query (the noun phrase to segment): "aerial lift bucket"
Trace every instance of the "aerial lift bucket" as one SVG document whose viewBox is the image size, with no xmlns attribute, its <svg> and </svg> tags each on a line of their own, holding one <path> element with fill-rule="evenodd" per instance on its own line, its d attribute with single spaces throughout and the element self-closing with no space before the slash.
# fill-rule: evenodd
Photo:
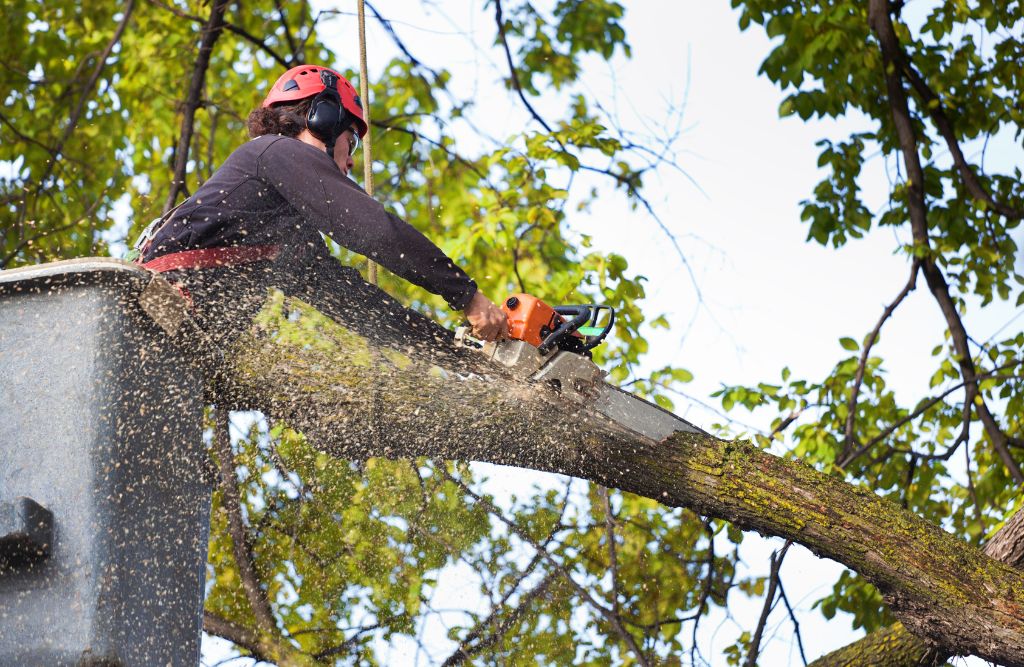
<svg viewBox="0 0 1024 667">
<path fill-rule="evenodd" d="M 201 374 L 170 341 L 164 329 L 175 326 L 173 308 L 159 325 L 148 312 L 159 312 L 149 272 L 115 260 L 79 260 L 0 272 L 0 665 L 194 666 L 198 664 L 211 492 L 202 428 L 203 390 Z"/>
</svg>

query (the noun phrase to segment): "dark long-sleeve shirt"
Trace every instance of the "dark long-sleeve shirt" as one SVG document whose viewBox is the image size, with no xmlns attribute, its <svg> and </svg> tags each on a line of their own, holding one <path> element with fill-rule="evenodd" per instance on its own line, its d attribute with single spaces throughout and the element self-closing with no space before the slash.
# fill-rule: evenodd
<svg viewBox="0 0 1024 667">
<path fill-rule="evenodd" d="M 157 233 L 143 258 L 145 262 L 165 254 L 201 248 L 259 245 L 305 244 L 312 250 L 323 247 L 322 233 L 342 246 L 374 260 L 402 278 L 443 297 L 453 309 L 464 309 L 477 289 L 470 277 L 419 231 L 392 214 L 341 173 L 327 153 L 293 138 L 270 135 L 257 138 L 238 148 Z"/>
</svg>

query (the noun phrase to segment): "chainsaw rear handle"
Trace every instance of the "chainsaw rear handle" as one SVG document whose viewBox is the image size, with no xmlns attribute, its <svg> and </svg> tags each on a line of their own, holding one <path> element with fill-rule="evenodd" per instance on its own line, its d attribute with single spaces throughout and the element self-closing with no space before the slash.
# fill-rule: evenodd
<svg viewBox="0 0 1024 667">
<path fill-rule="evenodd" d="M 586 332 L 583 332 L 586 339 L 582 349 L 586 351 L 592 349 L 602 342 L 607 336 L 613 327 L 615 320 L 615 309 L 607 305 L 600 305 L 592 304 L 584 306 L 559 306 L 554 309 L 560 314 L 572 314 L 575 309 L 580 308 L 587 308 L 591 310 L 591 315 L 587 326 L 596 327 L 602 310 L 607 310 L 609 314 L 608 322 L 604 325 L 598 333 L 592 335 Z M 569 309 L 564 313 L 561 309 Z"/>
<path fill-rule="evenodd" d="M 538 349 L 541 354 L 546 354 L 568 336 L 575 334 L 581 327 L 588 324 L 595 327 L 601 310 L 608 310 L 610 314 L 608 322 L 596 336 L 586 336 L 581 345 L 583 351 L 589 350 L 597 346 L 609 333 L 614 323 L 615 310 L 609 306 L 589 304 L 591 305 L 578 305 L 558 306 L 553 309 L 560 315 L 573 318 L 564 322 L 544 339 Z"/>
<path fill-rule="evenodd" d="M 573 319 L 564 321 L 560 326 L 548 335 L 538 347 L 538 351 L 542 354 L 546 354 L 558 344 L 562 339 L 575 333 L 579 327 L 585 325 L 591 316 L 590 306 L 561 306 L 554 309 L 561 316 L 574 315 Z"/>
</svg>

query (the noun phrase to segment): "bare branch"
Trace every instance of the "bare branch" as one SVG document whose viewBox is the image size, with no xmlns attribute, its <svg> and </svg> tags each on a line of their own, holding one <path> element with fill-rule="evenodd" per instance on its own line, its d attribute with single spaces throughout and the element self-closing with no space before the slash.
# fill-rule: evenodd
<svg viewBox="0 0 1024 667">
<path fill-rule="evenodd" d="M 277 11 L 280 23 L 283 28 L 286 40 L 294 59 L 299 53 L 298 45 L 292 36 L 291 29 L 287 21 L 285 14 L 284 9 L 280 0 L 274 0 L 274 5 Z"/>
<path fill-rule="evenodd" d="M 394 29 L 392 21 L 384 18 L 380 13 L 369 1 L 364 4 L 370 9 L 374 16 L 391 38 L 397 47 L 410 62 L 414 66 L 425 70 L 431 74 L 435 80 L 440 78 L 439 72 L 425 65 L 412 54 Z"/>
<path fill-rule="evenodd" d="M 887 306 L 874 328 L 869 335 L 861 353 L 856 374 L 847 405 L 847 417 L 845 427 L 845 437 L 844 444 L 840 459 L 844 458 L 854 446 L 854 430 L 857 401 L 866 370 L 867 363 L 871 349 L 878 339 L 882 327 L 903 301 L 916 286 L 916 281 L 920 266 L 919 261 L 915 258 L 912 263 L 910 276 L 907 283 L 893 302 Z"/>
<path fill-rule="evenodd" d="M 769 588 L 765 596 L 764 604 L 751 642 L 749 652 L 743 667 L 756 667 L 763 633 L 769 616 L 775 603 L 779 581 L 779 571 L 786 554 L 792 542 L 787 540 L 780 551 L 771 553 L 770 562 Z"/>
<path fill-rule="evenodd" d="M 808 664 L 802 640 L 802 636 L 798 620 L 785 592 L 782 582 L 780 577 L 778 584 L 780 597 L 784 603 L 794 628 L 794 634 L 796 638 L 802 661 L 805 666 Z"/>
<path fill-rule="evenodd" d="M 271 634 L 275 632 L 276 624 L 272 610 L 255 568 L 248 534 L 242 517 L 240 496 L 237 486 L 234 458 L 230 444 L 229 421 L 229 411 L 218 405 L 215 410 L 214 444 L 219 461 L 222 504 L 228 516 L 229 530 L 232 538 L 234 558 L 245 593 L 261 633 Z"/>
<path fill-rule="evenodd" d="M 550 134 L 554 134 L 553 130 L 533 107 L 527 98 L 522 88 L 518 77 L 518 73 L 511 52 L 507 39 L 502 7 L 501 0 L 494 0 L 495 10 L 495 17 L 499 38 L 503 47 L 509 69 L 510 79 L 520 99 L 533 118 Z"/>
</svg>

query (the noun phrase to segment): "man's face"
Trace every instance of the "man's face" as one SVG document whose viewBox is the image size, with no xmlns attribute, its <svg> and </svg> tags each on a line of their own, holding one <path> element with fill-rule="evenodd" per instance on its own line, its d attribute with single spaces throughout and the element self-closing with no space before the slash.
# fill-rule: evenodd
<svg viewBox="0 0 1024 667">
<path fill-rule="evenodd" d="M 354 161 L 352 156 L 358 143 L 357 136 L 351 129 L 342 133 L 338 138 L 335 145 L 334 156 L 334 160 L 340 171 L 347 177 L 354 164 Z"/>
</svg>

